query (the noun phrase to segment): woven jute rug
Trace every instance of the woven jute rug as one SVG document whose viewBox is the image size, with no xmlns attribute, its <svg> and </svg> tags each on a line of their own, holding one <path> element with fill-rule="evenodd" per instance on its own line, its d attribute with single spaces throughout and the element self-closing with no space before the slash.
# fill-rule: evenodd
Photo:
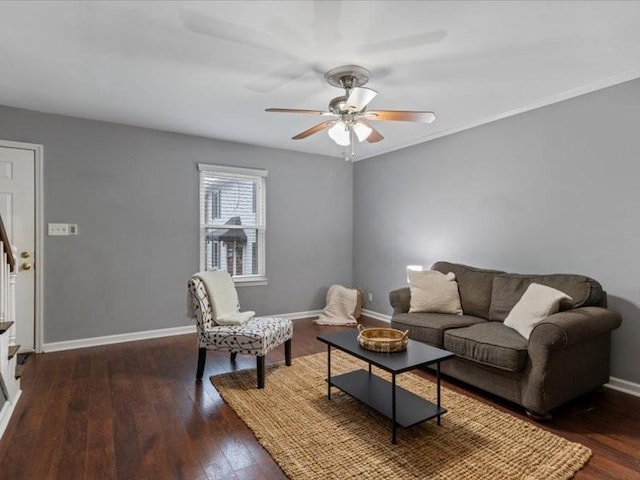
<svg viewBox="0 0 640 480">
<path fill-rule="evenodd" d="M 436 425 L 435 419 L 406 429 L 398 428 L 397 446 L 390 443 L 390 421 L 381 415 L 336 389 L 332 393 L 332 400 L 326 399 L 326 353 L 294 359 L 291 368 L 280 364 L 268 366 L 265 389 L 256 389 L 256 370 L 247 370 L 211 377 L 212 382 L 223 398 L 249 427 L 290 479 L 435 479 L 458 480 L 570 479 L 589 459 L 592 453 L 588 448 L 572 442 L 459 393 L 442 387 L 442 405 L 449 410 L 443 417 L 441 426 Z M 397 385 L 435 402 L 435 383 L 411 373 L 397 376 Z M 332 354 L 332 375 L 367 367 L 365 363 L 335 350 Z M 384 377 L 384 373 L 374 367 L 374 373 Z"/>
</svg>

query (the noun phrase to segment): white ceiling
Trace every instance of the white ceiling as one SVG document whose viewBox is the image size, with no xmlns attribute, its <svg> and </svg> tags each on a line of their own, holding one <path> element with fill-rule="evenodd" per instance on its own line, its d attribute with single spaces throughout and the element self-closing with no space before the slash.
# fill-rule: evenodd
<svg viewBox="0 0 640 480">
<path fill-rule="evenodd" d="M 329 100 L 343 91 L 324 83 L 322 72 L 344 64 L 358 64 L 374 72 L 368 86 L 380 92 L 370 109 L 435 110 L 438 119 L 431 125 L 400 122 L 375 122 L 385 140 L 376 144 L 358 144 L 360 159 L 415 144 L 478 124 L 640 76 L 640 1 L 434 2 L 354 1 L 112 2 L 4 2 L 0 4 L 0 104 L 91 119 L 96 119 L 304 152 L 340 156 L 342 150 L 323 132 L 295 142 L 290 137 L 325 119 L 314 116 L 263 112 L 266 107 L 326 109 Z M 194 22 L 210 30 L 208 35 L 194 31 Z"/>
</svg>

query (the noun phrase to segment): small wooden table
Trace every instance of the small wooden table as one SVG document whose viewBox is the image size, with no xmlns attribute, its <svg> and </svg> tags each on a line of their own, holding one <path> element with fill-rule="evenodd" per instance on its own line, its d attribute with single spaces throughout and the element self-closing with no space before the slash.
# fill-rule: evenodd
<svg viewBox="0 0 640 480">
<path fill-rule="evenodd" d="M 396 426 L 409 427 L 437 417 L 437 424 L 441 425 L 441 416 L 448 411 L 441 406 L 440 362 L 455 357 L 453 353 L 409 339 L 406 351 L 390 353 L 380 353 L 363 349 L 358 343 L 356 329 L 317 336 L 318 340 L 327 344 L 327 398 L 331 400 L 331 387 L 336 387 L 390 419 L 392 424 L 391 443 L 396 444 Z M 396 386 L 396 375 L 418 368 L 426 366 L 436 364 L 437 399 L 435 404 L 406 390 Z M 367 362 L 369 366 L 368 372 L 362 369 L 331 377 L 331 347 L 338 349 Z M 391 382 L 372 374 L 372 364 L 390 373 L 392 377 Z"/>
</svg>

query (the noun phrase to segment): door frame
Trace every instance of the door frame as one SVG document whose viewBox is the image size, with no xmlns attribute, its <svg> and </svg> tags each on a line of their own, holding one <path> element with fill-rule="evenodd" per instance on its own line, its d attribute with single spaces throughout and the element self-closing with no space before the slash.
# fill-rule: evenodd
<svg viewBox="0 0 640 480">
<path fill-rule="evenodd" d="M 35 194 L 35 252 L 36 268 L 34 269 L 35 277 L 35 285 L 34 300 L 35 304 L 34 333 L 34 349 L 36 353 L 41 353 L 43 341 L 42 335 L 43 331 L 44 281 L 44 257 L 43 253 L 44 249 L 44 221 L 43 210 L 44 202 L 43 185 L 44 181 L 43 170 L 43 146 L 38 144 L 10 141 L 0 139 L 0 147 L 14 148 L 33 151 L 35 162 L 34 168 L 35 180 L 34 190 Z"/>
</svg>

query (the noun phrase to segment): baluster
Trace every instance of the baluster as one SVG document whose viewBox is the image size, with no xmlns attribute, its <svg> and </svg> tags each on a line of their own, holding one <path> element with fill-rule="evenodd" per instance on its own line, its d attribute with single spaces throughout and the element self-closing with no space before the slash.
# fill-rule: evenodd
<svg viewBox="0 0 640 480">
<path fill-rule="evenodd" d="M 8 272 L 8 276 L 9 280 L 8 285 L 8 303 L 7 320 L 14 322 L 10 329 L 10 333 L 9 340 L 10 344 L 15 345 L 16 343 L 16 329 L 17 325 L 15 321 L 16 320 L 15 309 L 15 289 L 17 276 L 17 272 Z"/>
<path fill-rule="evenodd" d="M 7 256 L 5 250 L 5 246 L 3 242 L 0 245 L 0 253 L 2 257 L 2 265 L 0 279 L 0 322 L 3 322 L 7 320 L 5 313 L 6 307 L 6 297 L 7 275 Z"/>
</svg>

